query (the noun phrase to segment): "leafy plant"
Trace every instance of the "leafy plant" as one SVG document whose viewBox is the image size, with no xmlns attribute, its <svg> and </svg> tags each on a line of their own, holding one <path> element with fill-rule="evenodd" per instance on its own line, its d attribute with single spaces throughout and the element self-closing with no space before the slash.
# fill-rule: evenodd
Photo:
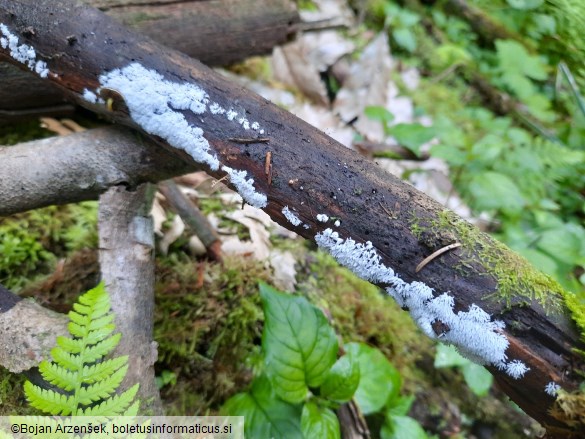
<svg viewBox="0 0 585 439">
<path fill-rule="evenodd" d="M 27 381 L 24 385 L 26 397 L 32 406 L 50 415 L 94 416 L 113 416 L 118 415 L 133 416 L 137 414 L 140 401 L 133 401 L 138 389 L 138 383 L 119 395 L 115 394 L 127 371 L 128 356 L 124 356 L 103 360 L 117 345 L 121 337 L 119 333 L 111 335 L 115 328 L 113 321 L 114 317 L 110 312 L 110 304 L 109 297 L 102 282 L 95 288 L 82 295 L 69 314 L 70 322 L 68 326 L 71 337 L 57 337 L 57 346 L 50 351 L 54 361 L 44 361 L 40 363 L 39 369 L 44 379 L 55 386 L 58 390 L 44 389 Z"/>
<path fill-rule="evenodd" d="M 393 136 L 399 144 L 410 150 L 418 156 L 420 155 L 420 150 L 421 146 L 431 140 L 435 135 L 433 128 L 424 126 L 419 123 L 401 123 L 393 125 L 394 115 L 385 108 L 378 106 L 369 106 L 365 108 L 364 113 L 367 117 L 373 120 L 377 120 L 381 122 L 383 126 L 385 136 Z"/>
<path fill-rule="evenodd" d="M 463 357 L 458 353 L 454 347 L 440 344 L 437 347 L 434 363 L 435 368 L 458 367 L 462 373 L 466 383 L 475 394 L 479 396 L 485 396 L 489 391 L 493 382 L 493 376 L 482 366 L 478 365 Z"/>
<path fill-rule="evenodd" d="M 337 337 L 322 312 L 303 297 L 281 293 L 262 283 L 260 289 L 265 315 L 265 323 L 262 340 L 264 359 L 260 372 L 253 382 L 249 391 L 235 395 L 225 403 L 223 410 L 226 414 L 246 417 L 246 436 L 253 437 L 295 438 L 340 438 L 340 425 L 334 410 L 354 398 L 365 415 L 383 412 L 386 416 L 382 437 L 393 438 L 398 430 L 399 417 L 405 417 L 409 406 L 404 411 L 405 399 L 399 397 L 401 378 L 397 371 L 379 351 L 361 343 L 350 343 L 344 346 L 346 354 L 337 359 L 338 345 Z M 407 418 L 421 430 L 420 426 L 413 419 Z"/>
</svg>

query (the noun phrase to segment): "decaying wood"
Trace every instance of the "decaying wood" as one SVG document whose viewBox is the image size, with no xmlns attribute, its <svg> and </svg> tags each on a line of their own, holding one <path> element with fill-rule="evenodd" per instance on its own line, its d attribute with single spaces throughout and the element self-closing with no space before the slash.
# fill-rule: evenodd
<svg viewBox="0 0 585 439">
<path fill-rule="evenodd" d="M 100 197 L 98 216 L 99 246 L 99 255 L 102 278 L 110 296 L 112 310 L 115 316 L 116 330 L 122 334 L 121 340 L 114 352 L 115 356 L 128 355 L 128 370 L 121 385 L 121 389 L 126 389 L 137 383 L 141 384 L 137 395 L 141 402 L 141 413 L 163 414 L 159 391 L 155 381 L 154 364 L 157 358 L 157 345 L 153 340 L 154 288 L 154 227 L 150 212 L 155 188 L 147 183 L 131 192 L 122 187 L 113 187 Z"/>
<path fill-rule="evenodd" d="M 111 17 L 169 47 L 182 51 L 208 65 L 218 66 L 231 64 L 251 56 L 269 54 L 274 46 L 284 43 L 294 37 L 299 19 L 294 3 L 289 0 L 190 0 L 163 2 L 153 0 L 140 2 L 120 0 L 111 1 L 95 0 L 82 0 L 86 4 L 101 8 Z M 73 112 L 74 107 L 66 102 L 62 93 L 55 87 L 10 65 L 0 64 L 0 123 L 30 118 L 39 114 L 56 116 Z M 75 41 L 72 36 L 67 42 L 74 45 Z"/>
<path fill-rule="evenodd" d="M 0 364 L 11 372 L 18 373 L 37 367 L 40 362 L 45 359 L 50 359 L 50 351 L 55 345 L 56 336 L 68 334 L 67 327 L 68 317 L 45 308 L 31 300 L 24 300 L 0 285 L 0 341 Z"/>
<path fill-rule="evenodd" d="M 342 238 L 364 243 L 369 240 L 380 256 L 383 264 L 394 269 L 405 282 L 420 281 L 434 289 L 435 293 L 449 292 L 455 298 L 455 311 L 468 310 L 472 304 L 479 305 L 494 318 L 506 322 L 506 328 L 501 330 L 511 343 L 506 353 L 510 359 L 520 360 L 530 369 L 523 378 L 515 379 L 495 367 L 489 367 L 502 388 L 527 413 L 548 427 L 568 428 L 548 414 L 555 398 L 544 393 L 545 386 L 553 380 L 569 391 L 576 390 L 582 378 L 576 373 L 583 361 L 573 348 L 583 348 L 576 330 L 561 300 L 559 307 L 545 311 L 538 302 L 512 297 L 511 302 L 497 299 L 499 280 L 492 270 L 492 261 L 515 259 L 511 252 L 468 224 L 451 216 L 446 223 L 444 207 L 297 118 L 252 93 L 232 84 L 195 60 L 131 33 L 93 9 L 75 6 L 66 1 L 8 0 L 0 3 L 0 21 L 16 32 L 22 40 L 33 47 L 50 70 L 49 80 L 60 87 L 64 94 L 97 113 L 105 115 L 120 123 L 136 127 L 122 95 L 113 106 L 89 103 L 82 98 L 85 89 L 98 91 L 101 74 L 125 67 L 138 60 L 143 68 L 155 71 L 177 85 L 188 83 L 195 84 L 206 92 L 209 101 L 224 109 L 231 109 L 263 127 L 263 136 L 271 140 L 267 143 L 240 144 L 227 139 L 251 137 L 240 120 L 231 120 L 220 114 L 196 114 L 186 110 L 182 113 L 189 126 L 201 127 L 213 154 L 222 166 L 247 172 L 246 178 L 252 178 L 254 190 L 267 196 L 266 212 L 276 221 L 311 240 L 327 227 L 335 228 Z M 469 245 L 454 250 L 433 261 L 417 274 L 415 268 L 419 261 L 439 248 L 454 242 L 464 242 L 469 233 L 476 236 L 481 245 Z M 150 137 L 187 162 L 194 162 L 190 156 L 155 136 Z M 265 173 L 265 156 L 272 151 L 272 184 L 268 185 Z M 282 209 L 287 206 L 292 209 L 302 224 L 294 226 L 286 219 Z M 325 214 L 340 221 L 339 225 L 317 221 L 316 214 Z M 401 206 L 390 218 L 380 206 Z M 206 166 L 206 171 L 217 177 L 225 177 L 224 171 Z M 79 36 L 73 47 L 65 41 L 70 34 Z M 23 29 L 33 26 L 36 35 L 23 35 Z M 0 57 L 10 61 L 9 51 L 0 49 Z M 491 257 L 487 261 L 480 252 L 488 248 Z M 433 231 L 431 225 L 443 221 L 443 227 Z M 551 300 L 558 297 L 553 284 L 550 292 Z M 538 288 L 536 281 L 526 280 L 528 287 Z"/>
<path fill-rule="evenodd" d="M 171 206 L 179 215 L 183 220 L 199 238 L 207 250 L 209 256 L 216 261 L 222 261 L 221 246 L 221 242 L 216 232 L 201 211 L 184 195 L 176 184 L 171 180 L 167 180 L 159 183 L 159 189 L 165 197 Z"/>
<path fill-rule="evenodd" d="M 107 127 L 69 135 L 38 140 L 9 147 L 0 147 L 0 176 L 14 176 L 14 178 L 0 178 L 0 217 L 54 204 L 61 204 L 96 199 L 111 186 L 122 186 L 132 189 L 145 182 L 155 182 L 198 170 L 198 167 L 184 162 L 142 135 L 122 127 Z"/>
</svg>

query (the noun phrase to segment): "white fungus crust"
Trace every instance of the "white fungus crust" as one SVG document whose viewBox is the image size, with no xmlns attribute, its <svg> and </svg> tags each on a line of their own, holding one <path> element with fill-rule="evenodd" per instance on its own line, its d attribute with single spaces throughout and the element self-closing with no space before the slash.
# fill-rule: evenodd
<svg viewBox="0 0 585 439">
<path fill-rule="evenodd" d="M 206 164 L 213 170 L 219 170 L 219 160 L 211 151 L 208 141 L 204 138 L 202 129 L 189 123 L 183 113 L 187 111 L 199 115 L 208 111 L 214 115 L 223 115 L 230 121 L 234 121 L 239 124 L 246 130 L 253 129 L 263 135 L 264 131 L 257 122 L 250 123 L 245 116 L 240 115 L 232 109 L 227 110 L 217 103 L 211 102 L 207 93 L 195 84 L 173 82 L 166 79 L 160 74 L 137 63 L 133 63 L 121 69 L 116 69 L 99 77 L 101 86 L 96 93 L 84 89 L 83 98 L 92 103 L 101 102 L 97 96 L 102 88 L 112 88 L 122 95 L 133 120 L 147 132 L 163 138 L 171 145 L 186 152 L 197 162 Z"/>
<path fill-rule="evenodd" d="M 544 390 L 547 394 L 551 396 L 556 397 L 559 390 L 561 390 L 561 386 L 552 381 L 546 385 Z"/>
<path fill-rule="evenodd" d="M 282 210 L 282 212 L 285 217 L 289 222 L 295 226 L 299 226 L 302 222 L 295 213 L 294 213 L 290 210 L 288 206 L 285 206 Z"/>
<path fill-rule="evenodd" d="M 427 336 L 455 346 L 464 356 L 477 363 L 484 365 L 494 365 L 515 379 L 521 378 L 529 369 L 525 364 L 518 360 L 507 362 L 506 350 L 509 344 L 508 340 L 500 331 L 506 326 L 502 321 L 492 320 L 490 315 L 473 303 L 467 311 L 454 312 L 454 298 L 446 292 L 435 297 L 432 288 L 421 282 L 407 283 L 398 277 L 393 270 L 382 263 L 381 258 L 370 241 L 364 244 L 357 242 L 350 238 L 346 239 L 341 238 L 338 233 L 329 228 L 314 236 L 318 246 L 329 251 L 341 265 L 345 266 L 362 278 L 373 283 L 389 285 L 386 290 L 398 303 L 402 307 L 408 308 L 413 319 Z M 450 329 L 437 336 L 431 325 L 436 321 L 440 321 Z"/>
<path fill-rule="evenodd" d="M 10 56 L 20 63 L 24 64 L 32 71 L 38 74 L 41 78 L 45 78 L 49 75 L 49 70 L 46 63 L 43 61 L 36 61 L 36 52 L 34 48 L 26 44 L 18 44 L 19 38 L 9 31 L 8 27 L 4 23 L 0 23 L 0 46 L 4 49 L 10 49 Z"/>
<path fill-rule="evenodd" d="M 330 219 L 329 218 L 326 214 L 318 214 L 316 217 L 318 221 L 322 222 L 326 222 Z"/>
<path fill-rule="evenodd" d="M 246 180 L 247 171 L 241 171 L 235 170 L 227 166 L 222 166 L 222 170 L 226 172 L 230 177 L 230 181 L 236 188 L 238 192 L 247 203 L 256 208 L 264 208 L 267 204 L 267 199 L 266 195 L 257 192 L 254 187 L 254 180 L 251 178 Z"/>
</svg>

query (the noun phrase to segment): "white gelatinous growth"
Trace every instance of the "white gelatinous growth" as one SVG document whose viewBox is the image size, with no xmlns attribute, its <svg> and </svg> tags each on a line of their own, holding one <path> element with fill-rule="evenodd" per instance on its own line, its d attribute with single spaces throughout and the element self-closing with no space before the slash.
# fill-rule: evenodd
<svg viewBox="0 0 585 439">
<path fill-rule="evenodd" d="M 432 288 L 421 282 L 407 283 L 398 277 L 392 269 L 381 262 L 381 258 L 370 241 L 363 244 L 357 242 L 350 238 L 346 239 L 341 238 L 338 233 L 329 228 L 315 235 L 315 240 L 320 247 L 329 251 L 339 263 L 352 270 L 356 275 L 370 282 L 389 285 L 386 290 L 401 306 L 409 309 L 412 317 L 419 327 L 430 337 L 455 346 L 466 357 L 480 364 L 490 364 L 506 370 L 507 374 L 516 379 L 521 377 L 530 369 L 517 359 L 506 363 L 507 356 L 505 352 L 509 344 L 508 340 L 500 331 L 506 326 L 503 322 L 491 319 L 491 316 L 478 306 L 472 303 L 468 311 L 454 312 L 454 298 L 446 292 L 435 297 Z M 432 325 L 437 320 L 450 328 L 439 336 L 434 332 Z"/>
<path fill-rule="evenodd" d="M 222 170 L 226 172 L 230 177 L 230 181 L 236 188 L 238 192 L 247 203 L 256 208 L 264 208 L 267 204 L 267 199 L 266 195 L 257 192 L 254 187 L 254 180 L 251 178 L 246 180 L 247 171 L 241 171 L 235 170 L 227 166 L 222 166 Z"/>
<path fill-rule="evenodd" d="M 285 217 L 289 222 L 295 226 L 299 226 L 303 222 L 288 208 L 290 207 L 286 206 L 282 209 L 282 212 Z"/>
<path fill-rule="evenodd" d="M 506 364 L 506 373 L 515 379 L 518 379 L 524 376 L 525 373 L 530 369 L 522 362 L 518 360 L 514 360 Z"/>
<path fill-rule="evenodd" d="M 340 222 L 339 220 L 336 220 L 334 223 L 335 226 L 338 227 L 339 227 L 341 223 Z"/>
<path fill-rule="evenodd" d="M 0 37 L 0 45 L 2 48 L 10 50 L 10 56 L 19 62 L 26 65 L 31 70 L 38 74 L 42 78 L 46 78 L 50 72 L 45 61 L 36 61 L 36 53 L 33 47 L 26 44 L 18 44 L 19 38 L 10 32 L 8 28 L 4 23 L 0 23 L 0 33 L 3 37 Z"/>
<path fill-rule="evenodd" d="M 98 102 L 98 98 L 96 94 L 87 89 L 84 89 L 84 91 L 82 97 L 87 101 L 94 104 Z"/>
<path fill-rule="evenodd" d="M 133 63 L 122 69 L 116 69 L 100 77 L 100 82 L 103 87 L 111 88 L 117 91 L 123 96 L 132 118 L 138 124 L 147 132 L 158 136 L 166 140 L 171 145 L 188 153 L 195 161 L 206 164 L 213 170 L 218 170 L 219 162 L 216 156 L 210 153 L 210 145 L 204 137 L 201 128 L 190 125 L 180 110 L 187 110 L 197 114 L 203 113 L 209 100 L 207 94 L 197 86 L 187 83 L 175 83 L 164 79 L 162 75 L 153 70 L 147 69 L 138 63 Z"/>
<path fill-rule="evenodd" d="M 561 386 L 551 381 L 545 387 L 545 392 L 549 395 L 555 397 L 557 396 L 557 392 L 561 389 Z"/>
<path fill-rule="evenodd" d="M 329 217 L 325 214 L 318 214 L 316 218 L 317 218 L 318 221 L 323 222 L 327 222 L 329 219 Z"/>
</svg>

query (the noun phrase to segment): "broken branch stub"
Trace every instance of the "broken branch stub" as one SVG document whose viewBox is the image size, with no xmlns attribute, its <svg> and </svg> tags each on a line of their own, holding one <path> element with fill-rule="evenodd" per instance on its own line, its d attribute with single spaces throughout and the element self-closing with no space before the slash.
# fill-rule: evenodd
<svg viewBox="0 0 585 439">
<path fill-rule="evenodd" d="M 556 399 L 545 391 L 553 382 L 570 391 L 576 389 L 581 379 L 576 372 L 583 362 L 573 348 L 582 346 L 564 303 L 562 289 L 548 277 L 535 271 L 522 259 L 407 184 L 282 109 L 228 81 L 193 59 L 131 33 L 96 10 L 64 1 L 7 0 L 0 5 L 0 56 L 59 85 L 65 94 L 87 108 L 123 124 L 141 129 L 164 147 L 188 162 L 197 162 L 213 176 L 226 177 L 247 203 L 264 209 L 275 221 L 318 243 L 358 275 L 386 289 L 411 315 L 427 336 L 456 345 L 459 350 L 477 362 L 488 366 L 505 390 L 523 410 L 547 426 L 569 429 L 548 413 Z M 456 241 L 463 245 L 430 262 L 420 273 L 414 273 L 418 263 L 435 251 Z M 266 153 L 271 152 L 270 184 L 265 171 Z M 438 322 L 447 329 L 439 336 L 432 328 Z M 70 45 L 66 39 L 76 34 L 76 44 Z M 35 29 L 34 35 L 23 33 L 28 26 Z M 392 218 L 386 214 L 383 205 L 394 212 Z M 252 139 L 243 144 L 232 139 Z"/>
</svg>

